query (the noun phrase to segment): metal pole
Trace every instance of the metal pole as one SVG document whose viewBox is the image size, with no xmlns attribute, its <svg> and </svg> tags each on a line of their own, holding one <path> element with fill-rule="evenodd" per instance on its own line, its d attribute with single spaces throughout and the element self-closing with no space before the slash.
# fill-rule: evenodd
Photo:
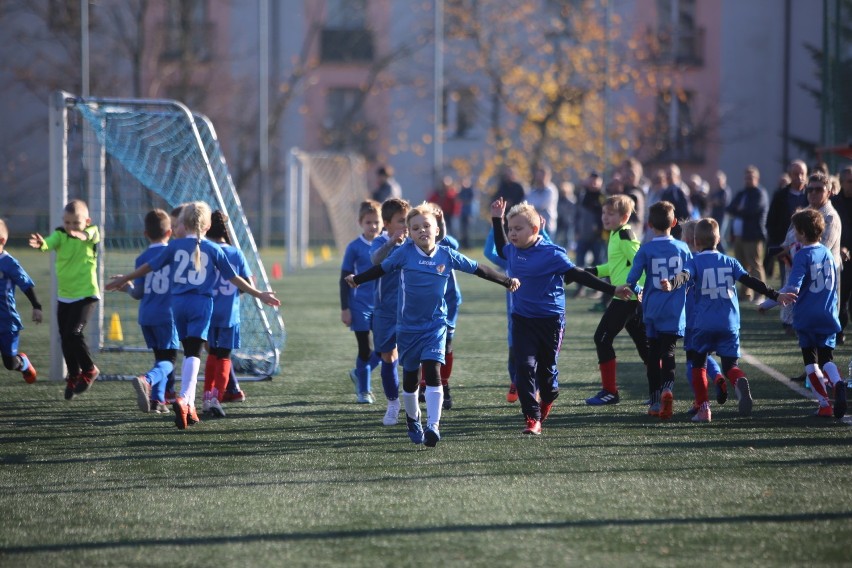
<svg viewBox="0 0 852 568">
<path fill-rule="evenodd" d="M 81 4 L 81 92 L 83 99 L 89 96 L 90 73 L 89 50 L 89 9 L 88 0 L 80 0 Z"/>
<path fill-rule="evenodd" d="M 49 115 L 50 120 L 49 129 L 50 158 L 49 183 L 49 227 L 61 226 L 63 207 L 67 199 L 67 165 L 68 109 L 65 101 L 72 96 L 64 91 L 56 91 L 52 94 Z M 50 328 L 50 370 L 49 379 L 58 381 L 66 375 L 66 368 L 62 353 L 58 327 L 55 322 Z M 55 252 L 51 251 L 51 306 L 55 306 L 58 296 L 58 289 L 55 274 Z"/>
<path fill-rule="evenodd" d="M 435 0 L 434 84 L 434 112 L 433 147 L 434 170 L 433 175 L 433 187 L 437 187 L 443 174 L 443 120 L 444 74 L 443 49 L 444 31 L 443 0 Z"/>
<path fill-rule="evenodd" d="M 298 148 L 292 148 L 288 158 L 288 180 L 286 190 L 285 205 L 286 265 L 288 272 L 293 273 L 297 266 L 297 225 L 294 221 L 298 214 L 296 206 L 296 196 L 298 191 L 298 187 L 301 177 L 299 173 L 299 169 L 302 165 L 298 155 Z"/>
<path fill-rule="evenodd" d="M 259 28 L 259 165 L 259 196 L 260 244 L 261 248 L 268 248 L 270 244 L 271 220 L 271 193 L 269 185 L 269 39 L 269 0 L 259 0 L 258 20 Z"/>
</svg>

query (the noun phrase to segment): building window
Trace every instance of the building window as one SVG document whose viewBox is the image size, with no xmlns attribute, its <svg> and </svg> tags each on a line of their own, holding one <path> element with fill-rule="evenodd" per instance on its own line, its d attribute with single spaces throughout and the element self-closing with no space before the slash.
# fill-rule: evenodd
<svg viewBox="0 0 852 568">
<path fill-rule="evenodd" d="M 328 0 L 326 17 L 324 26 L 321 32 L 321 61 L 326 62 L 368 62 L 373 60 L 374 52 L 372 31 L 368 29 L 366 0 Z"/>
<path fill-rule="evenodd" d="M 704 160 L 703 135 L 694 122 L 694 93 L 690 91 L 673 89 L 658 92 L 654 130 L 654 144 L 657 161 L 668 161 L 700 163 Z"/>
<path fill-rule="evenodd" d="M 207 0 L 168 0 L 166 4 L 166 14 L 163 28 L 164 38 L 164 49 L 162 58 L 167 60 L 184 59 L 190 59 L 194 61 L 206 61 L 211 58 L 212 32 L 213 27 L 210 20 Z"/>
<path fill-rule="evenodd" d="M 657 57 L 661 63 L 698 66 L 703 65 L 704 55 L 704 29 L 697 26 L 696 21 L 696 0 L 657 0 L 658 18 L 658 26 L 656 34 Z"/>
<path fill-rule="evenodd" d="M 467 138 L 471 136 L 477 121 L 478 113 L 476 90 L 471 87 L 462 87 L 464 88 L 445 89 L 443 100 L 443 123 L 445 130 L 452 138 Z"/>
<path fill-rule="evenodd" d="M 373 142 L 376 133 L 372 124 L 368 121 L 364 112 L 364 93 L 358 88 L 332 88 L 327 91 L 325 99 L 326 103 L 325 116 L 322 127 L 322 144 L 325 149 L 339 151 L 345 150 L 358 152 L 370 159 L 375 155 Z"/>
</svg>

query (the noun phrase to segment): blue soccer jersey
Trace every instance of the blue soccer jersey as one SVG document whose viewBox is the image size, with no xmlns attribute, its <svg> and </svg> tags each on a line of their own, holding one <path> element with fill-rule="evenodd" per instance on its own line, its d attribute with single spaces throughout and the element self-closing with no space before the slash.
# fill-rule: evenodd
<svg viewBox="0 0 852 568">
<path fill-rule="evenodd" d="M 0 255 L 0 288 L 2 288 L 2 301 L 0 301 L 0 324 L 5 333 L 15 333 L 23 329 L 22 321 L 16 309 L 15 290 L 16 286 L 24 292 L 34 286 L 34 282 L 14 257 L 4 251 Z"/>
<path fill-rule="evenodd" d="M 838 315 L 838 289 L 837 270 L 831 251 L 822 244 L 814 244 L 803 247 L 794 257 L 787 284 L 796 290 L 798 295 L 793 312 L 793 327 L 797 330 L 804 330 L 813 334 L 832 334 L 841 331 Z"/>
<path fill-rule="evenodd" d="M 211 321 L 211 327 L 230 328 L 240 323 L 240 291 L 234 284 L 220 275 L 217 285 L 214 289 L 213 298 L 213 311 Z M 220 246 L 234 272 L 249 282 L 252 275 L 245 258 L 240 249 L 222 242 Z"/>
<path fill-rule="evenodd" d="M 685 270 L 690 273 L 695 289 L 693 312 L 694 319 L 693 328 L 712 331 L 732 331 L 740 329 L 740 315 L 736 284 L 740 278 L 748 274 L 738 260 L 713 250 L 697 253 L 686 263 Z"/>
<path fill-rule="evenodd" d="M 661 280 L 671 280 L 685 268 L 687 262 L 692 256 L 686 244 L 669 236 L 659 236 L 640 246 L 634 258 L 633 265 L 625 282 L 638 293 L 641 289 L 636 285 L 644 272 L 646 276 L 642 300 L 643 316 L 647 329 L 683 336 L 686 327 L 685 314 L 685 303 L 686 289 L 682 287 L 670 292 L 664 292 L 661 287 Z"/>
<path fill-rule="evenodd" d="M 150 272 L 144 276 L 135 280 L 133 296 L 140 300 L 138 312 L 138 322 L 140 326 L 175 325 L 171 305 L 170 283 L 171 266 L 167 265 L 158 270 Z M 156 243 L 151 245 L 137 257 L 135 265 L 137 268 L 149 262 L 164 252 L 166 245 Z"/>
<path fill-rule="evenodd" d="M 376 317 L 396 319 L 398 311 L 398 303 L 400 284 L 400 274 L 396 272 L 383 275 L 375 285 L 374 306 L 374 314 Z M 389 241 L 388 232 L 384 232 L 374 239 L 370 248 L 370 254 L 373 254 Z M 402 245 L 396 245 L 392 251 L 391 255 L 402 247 Z"/>
<path fill-rule="evenodd" d="M 160 255 L 147 262 L 153 271 L 159 270 L 165 266 L 170 264 L 171 278 L 171 293 L 173 297 L 179 295 L 191 293 L 211 297 L 220 277 L 229 280 L 237 276 L 223 252 L 219 246 L 204 238 L 198 241 L 194 236 L 172 240 Z M 197 245 L 200 247 L 199 268 L 195 268 Z"/>
<path fill-rule="evenodd" d="M 503 249 L 503 254 L 507 262 L 507 273 L 521 281 L 520 289 L 512 293 L 512 313 L 529 318 L 544 318 L 564 315 L 565 299 L 563 276 L 575 266 L 562 248 L 541 238 L 535 244 L 521 250 L 508 242 Z"/>
<path fill-rule="evenodd" d="M 445 300 L 447 304 L 447 322 L 449 327 L 455 328 L 457 320 L 460 305 L 462 304 L 462 298 L 461 289 L 459 285 L 458 280 L 454 272 L 451 272 L 445 296 Z M 454 250 L 459 250 L 459 243 L 454 237 L 447 235 L 437 244 L 446 246 Z"/>
<path fill-rule="evenodd" d="M 371 254 L 372 242 L 367 240 L 361 235 L 348 244 L 345 250 L 341 267 L 341 271 L 353 274 L 357 274 L 365 271 L 372 267 Z M 365 314 L 369 314 L 373 312 L 375 304 L 376 284 L 373 280 L 365 283 L 354 289 L 349 289 L 349 309 L 353 314 L 357 312 Z"/>
<path fill-rule="evenodd" d="M 424 252 L 411 241 L 407 241 L 380 264 L 385 273 L 400 271 L 400 295 L 398 311 L 397 328 L 399 332 L 422 332 L 434 330 L 446 325 L 447 307 L 445 296 L 451 272 L 454 269 L 469 273 L 475 272 L 478 266 L 477 262 L 445 246 L 437 246 L 431 255 Z"/>
</svg>

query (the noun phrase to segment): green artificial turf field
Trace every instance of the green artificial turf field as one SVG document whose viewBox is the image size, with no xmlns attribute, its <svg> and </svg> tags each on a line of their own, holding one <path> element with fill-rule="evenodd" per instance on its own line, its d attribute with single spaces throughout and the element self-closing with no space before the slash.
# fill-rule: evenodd
<svg viewBox="0 0 852 568">
<path fill-rule="evenodd" d="M 356 405 L 348 372 L 356 354 L 354 336 L 340 323 L 338 296 L 339 258 L 275 282 L 288 332 L 280 373 L 270 381 L 243 383 L 248 401 L 225 406 L 228 416 L 178 432 L 171 417 L 139 413 L 129 382 L 100 382 L 69 403 L 62 398 L 63 383 L 41 376 L 35 385 L 25 385 L 18 373 L 0 370 L 0 566 L 739 566 L 836 566 L 852 564 L 852 429 L 846 424 L 810 416 L 817 405 L 745 362 L 755 400 L 753 416 L 738 417 L 734 400 L 715 406 L 712 424 L 691 424 L 684 414 L 692 397 L 683 375 L 683 352 L 679 349 L 675 420 L 665 424 L 645 416 L 645 374 L 626 334 L 616 339 L 622 404 L 598 409 L 582 403 L 600 388 L 592 335 L 601 314 L 590 312 L 592 300 L 569 300 L 565 341 L 560 361 L 561 394 L 540 438 L 524 436 L 518 406 L 507 404 L 505 293 L 499 286 L 461 274 L 464 302 L 455 339 L 455 366 L 451 382 L 455 407 L 444 414 L 439 447 L 419 451 L 408 441 L 404 424 L 382 427 L 384 404 L 378 373 L 373 376 L 376 405 Z M 743 306 L 743 348 L 785 377 L 801 373 L 801 354 L 794 340 L 782 334 L 776 312 L 759 318 L 752 306 Z M 28 323 L 20 344 L 39 369 L 48 370 L 48 326 Z M 11 251 L 35 277 L 49 322 L 47 258 L 18 248 Z M 835 352 L 844 374 L 852 349 L 846 345 Z M 284 258 L 280 250 L 265 254 L 267 266 Z M 19 293 L 19 307 L 28 320 L 29 302 Z"/>
</svg>

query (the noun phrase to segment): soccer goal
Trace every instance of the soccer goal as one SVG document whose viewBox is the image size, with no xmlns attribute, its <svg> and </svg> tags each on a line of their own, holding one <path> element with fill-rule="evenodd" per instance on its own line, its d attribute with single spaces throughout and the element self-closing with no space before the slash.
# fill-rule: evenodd
<svg viewBox="0 0 852 568">
<path fill-rule="evenodd" d="M 132 271 L 136 256 L 149 245 L 143 234 L 145 213 L 156 207 L 168 210 L 188 201 L 204 201 L 214 210 L 223 210 L 230 219 L 231 241 L 242 249 L 259 289 L 270 289 L 269 282 L 211 122 L 178 102 L 169 100 L 83 99 L 62 91 L 53 93 L 50 112 L 50 227 L 61 227 L 63 206 L 69 199 L 80 198 L 88 203 L 92 222 L 100 227 L 99 267 L 102 296 L 98 313 L 88 327 L 90 349 L 100 348 L 95 358 L 104 379 L 131 378 L 147 370 L 153 361 L 137 323 L 137 301 L 123 292 L 103 292 L 103 283 L 113 275 Z M 267 379 L 278 371 L 280 353 L 285 341 L 285 327 L 279 311 L 247 296 L 241 302 L 241 348 L 232 354 L 234 369 L 243 378 Z M 51 379 L 60 380 L 66 372 L 55 325 L 51 331 Z M 55 276 L 52 287 L 52 301 L 56 302 Z"/>
</svg>

